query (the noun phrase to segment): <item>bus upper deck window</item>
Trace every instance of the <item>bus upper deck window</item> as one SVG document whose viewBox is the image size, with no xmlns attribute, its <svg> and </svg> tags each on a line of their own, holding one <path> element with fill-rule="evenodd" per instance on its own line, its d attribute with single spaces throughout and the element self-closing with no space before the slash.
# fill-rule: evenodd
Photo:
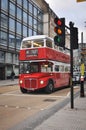
<svg viewBox="0 0 86 130">
<path fill-rule="evenodd" d="M 46 47 L 48 47 L 52 48 L 52 41 L 46 40 Z"/>
<path fill-rule="evenodd" d="M 44 41 L 42 40 L 36 40 L 34 41 L 33 42 L 33 47 L 43 47 L 44 45 Z"/>
<path fill-rule="evenodd" d="M 23 41 L 22 46 L 22 48 L 31 48 L 31 43 L 32 45 L 31 41 Z"/>
</svg>

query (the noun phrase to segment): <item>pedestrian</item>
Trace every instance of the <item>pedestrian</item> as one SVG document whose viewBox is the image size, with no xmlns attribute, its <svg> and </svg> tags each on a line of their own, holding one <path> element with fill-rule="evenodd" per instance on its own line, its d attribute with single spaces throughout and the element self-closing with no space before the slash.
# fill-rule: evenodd
<svg viewBox="0 0 86 130">
<path fill-rule="evenodd" d="M 15 72 L 13 70 L 11 73 L 11 79 L 14 80 L 15 76 Z"/>
</svg>

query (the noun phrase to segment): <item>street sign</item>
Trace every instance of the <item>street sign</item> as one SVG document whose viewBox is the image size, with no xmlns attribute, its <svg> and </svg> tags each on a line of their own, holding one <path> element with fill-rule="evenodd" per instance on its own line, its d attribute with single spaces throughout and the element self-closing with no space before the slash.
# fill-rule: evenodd
<svg viewBox="0 0 86 130">
<path fill-rule="evenodd" d="M 81 76 L 84 76 L 85 68 L 85 66 L 83 62 L 80 67 L 81 72 Z"/>
<path fill-rule="evenodd" d="M 77 2 L 85 2 L 86 0 L 77 0 Z"/>
</svg>

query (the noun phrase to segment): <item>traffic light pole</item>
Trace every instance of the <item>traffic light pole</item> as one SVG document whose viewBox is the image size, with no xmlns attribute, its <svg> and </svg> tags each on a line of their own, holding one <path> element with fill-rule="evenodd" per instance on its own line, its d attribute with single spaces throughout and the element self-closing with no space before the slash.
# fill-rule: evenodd
<svg viewBox="0 0 86 130">
<path fill-rule="evenodd" d="M 84 81 L 81 81 L 80 86 L 80 97 L 85 97 L 84 90 Z"/>
<path fill-rule="evenodd" d="M 73 45 L 72 41 L 73 37 L 72 35 L 73 25 L 75 25 L 71 22 L 69 23 L 70 29 L 70 59 L 71 57 L 70 62 L 70 70 L 71 74 L 70 79 L 70 86 L 71 100 L 71 109 L 75 108 L 74 107 L 74 96 L 73 83 L 72 81 L 73 77 L 73 47 L 72 43 Z"/>
<path fill-rule="evenodd" d="M 73 49 L 78 49 L 78 28 L 74 27 L 74 23 L 72 22 L 69 23 L 69 26 L 71 27 L 66 26 L 65 23 L 65 18 L 60 18 L 60 19 L 56 17 L 54 20 L 55 25 L 56 23 L 56 28 L 55 26 L 54 30 L 57 35 L 54 37 L 54 43 L 58 46 L 63 47 L 65 50 L 65 27 L 70 30 L 70 75 L 71 73 L 70 78 L 70 86 L 71 100 L 71 107 L 73 110 L 74 106 L 74 92 L 72 78 L 73 80 Z M 63 35 L 62 33 L 63 31 Z"/>
</svg>

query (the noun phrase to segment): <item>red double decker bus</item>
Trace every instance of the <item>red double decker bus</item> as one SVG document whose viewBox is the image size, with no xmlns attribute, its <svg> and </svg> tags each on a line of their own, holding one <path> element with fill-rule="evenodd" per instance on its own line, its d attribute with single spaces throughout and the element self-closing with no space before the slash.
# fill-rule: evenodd
<svg viewBox="0 0 86 130">
<path fill-rule="evenodd" d="M 69 55 L 57 50 L 55 45 L 53 39 L 44 35 L 36 35 L 38 36 L 33 36 L 25 38 L 22 40 L 20 52 L 19 59 L 20 71 L 19 77 L 19 81 L 20 89 L 22 93 L 26 93 L 28 91 L 34 91 L 38 89 L 44 88 L 47 93 L 51 93 L 56 88 L 65 86 L 69 85 L 70 73 L 70 57 Z"/>
</svg>

